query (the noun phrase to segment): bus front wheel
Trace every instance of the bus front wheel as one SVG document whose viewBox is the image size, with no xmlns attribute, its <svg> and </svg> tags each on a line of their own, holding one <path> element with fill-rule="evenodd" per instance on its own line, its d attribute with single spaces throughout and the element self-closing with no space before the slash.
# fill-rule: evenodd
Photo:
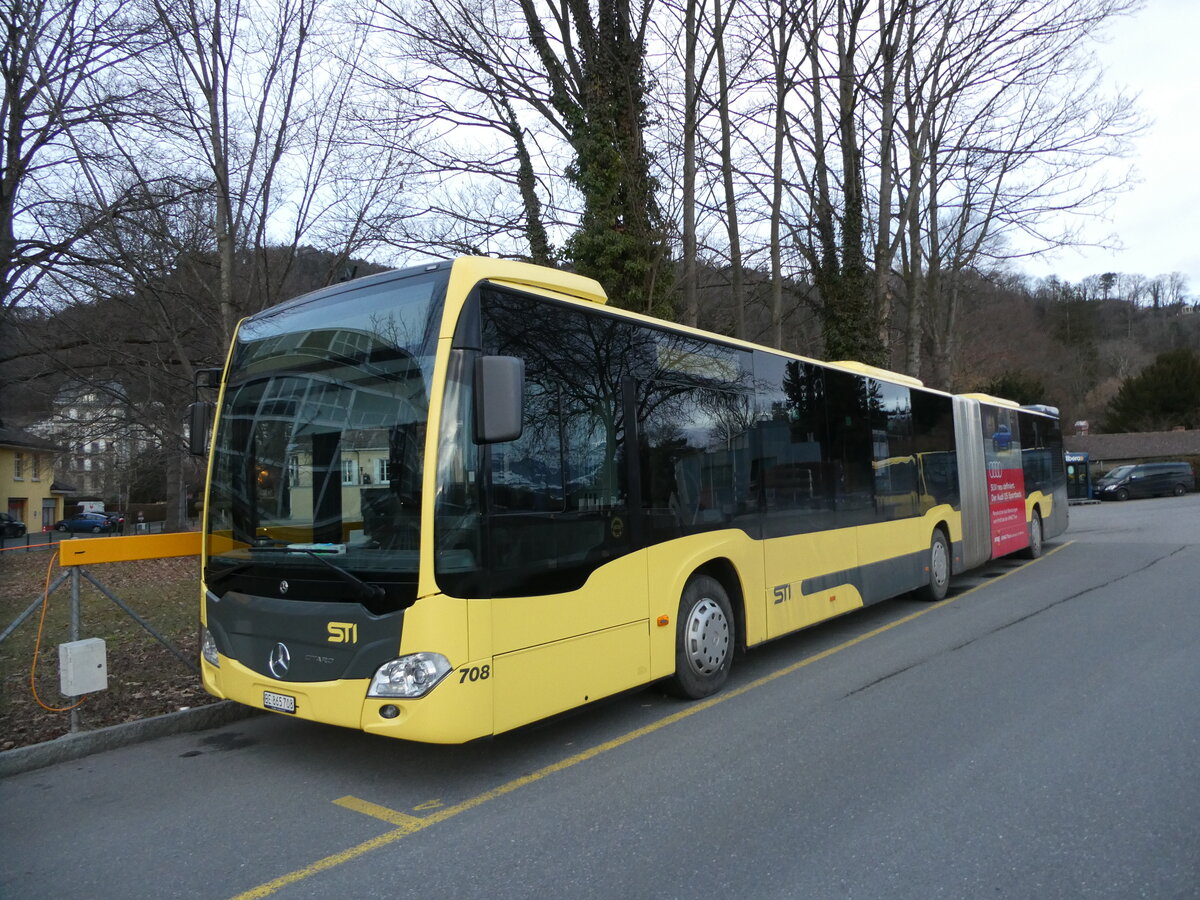
<svg viewBox="0 0 1200 900">
<path fill-rule="evenodd" d="M 676 695 L 690 699 L 698 699 L 717 692 L 727 679 L 735 647 L 735 628 L 731 605 L 726 591 L 716 579 L 706 575 L 693 575 L 682 592 L 677 623 L 676 650 L 676 672 L 668 683 L 668 689 Z"/>
<path fill-rule="evenodd" d="M 949 543 L 944 532 L 939 528 L 934 530 L 928 555 L 928 583 L 918 589 L 917 594 L 920 599 L 935 603 L 945 598 L 948 592 L 951 568 Z"/>
</svg>

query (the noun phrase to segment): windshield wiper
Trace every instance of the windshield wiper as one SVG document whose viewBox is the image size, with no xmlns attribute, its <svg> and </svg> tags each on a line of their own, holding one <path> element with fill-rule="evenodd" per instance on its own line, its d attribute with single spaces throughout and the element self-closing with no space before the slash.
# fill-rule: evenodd
<svg viewBox="0 0 1200 900">
<path fill-rule="evenodd" d="M 332 570 L 344 581 L 356 589 L 357 599 L 368 602 L 382 600 L 387 596 L 383 588 L 378 585 L 369 583 L 359 578 L 346 569 L 331 562 L 321 552 L 308 548 L 294 547 L 286 545 L 276 545 L 274 546 L 254 546 L 247 549 L 252 553 L 281 553 L 292 554 L 299 553 L 308 555 Z M 324 551 L 329 554 L 334 551 Z"/>
<path fill-rule="evenodd" d="M 249 560 L 235 563 L 217 571 L 209 573 L 211 566 L 211 562 L 206 568 L 206 581 L 208 586 L 211 587 L 254 565 L 255 561 Z"/>
</svg>

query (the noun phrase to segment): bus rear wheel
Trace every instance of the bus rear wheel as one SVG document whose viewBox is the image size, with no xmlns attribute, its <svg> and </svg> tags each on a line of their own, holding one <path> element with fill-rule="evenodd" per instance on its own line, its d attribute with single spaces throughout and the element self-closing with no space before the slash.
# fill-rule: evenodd
<svg viewBox="0 0 1200 900">
<path fill-rule="evenodd" d="M 1032 514 L 1032 518 L 1030 523 L 1029 546 L 1022 552 L 1026 559 L 1037 559 L 1041 557 L 1043 549 L 1043 529 L 1041 517 L 1038 511 L 1035 510 Z"/>
<path fill-rule="evenodd" d="M 728 677 L 735 646 L 735 622 L 727 592 L 717 580 L 707 575 L 694 575 L 688 582 L 681 595 L 677 625 L 676 648 L 676 671 L 667 686 L 671 693 L 690 699 L 697 699 L 711 695 L 720 689 Z"/>
<path fill-rule="evenodd" d="M 928 555 L 928 582 L 916 591 L 918 598 L 930 602 L 936 602 L 945 598 L 948 592 L 951 568 L 949 543 L 944 532 L 939 528 L 934 530 Z"/>
</svg>

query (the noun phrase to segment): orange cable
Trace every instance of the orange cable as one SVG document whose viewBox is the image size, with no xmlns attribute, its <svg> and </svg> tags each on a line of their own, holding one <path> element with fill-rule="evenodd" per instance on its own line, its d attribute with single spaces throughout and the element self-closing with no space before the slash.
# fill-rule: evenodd
<svg viewBox="0 0 1200 900">
<path fill-rule="evenodd" d="M 5 547 L 0 547 L 0 552 L 11 551 L 24 551 L 46 547 L 53 547 L 60 542 L 51 541 L 47 543 L 37 544 L 16 545 Z"/>
<path fill-rule="evenodd" d="M 54 551 L 47 566 L 42 602 L 42 606 L 31 667 L 30 684 L 33 697 L 40 707 L 48 711 L 61 712 L 73 710 L 82 704 L 89 695 L 85 694 L 73 705 L 61 708 L 49 706 L 43 702 L 38 695 L 36 685 L 36 671 L 45 618 L 48 607 L 50 576 L 55 562 L 59 556 L 59 551 Z"/>
</svg>

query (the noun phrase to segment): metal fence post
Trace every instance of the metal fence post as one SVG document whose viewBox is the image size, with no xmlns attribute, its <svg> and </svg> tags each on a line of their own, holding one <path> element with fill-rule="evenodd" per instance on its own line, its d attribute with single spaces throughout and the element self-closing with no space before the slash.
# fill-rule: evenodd
<svg viewBox="0 0 1200 900">
<path fill-rule="evenodd" d="M 71 574 L 71 601 L 70 638 L 71 642 L 78 641 L 80 636 L 81 608 L 80 585 L 80 567 L 73 567 Z M 79 710 L 77 706 L 70 710 L 70 732 L 74 733 L 79 730 Z"/>
</svg>

